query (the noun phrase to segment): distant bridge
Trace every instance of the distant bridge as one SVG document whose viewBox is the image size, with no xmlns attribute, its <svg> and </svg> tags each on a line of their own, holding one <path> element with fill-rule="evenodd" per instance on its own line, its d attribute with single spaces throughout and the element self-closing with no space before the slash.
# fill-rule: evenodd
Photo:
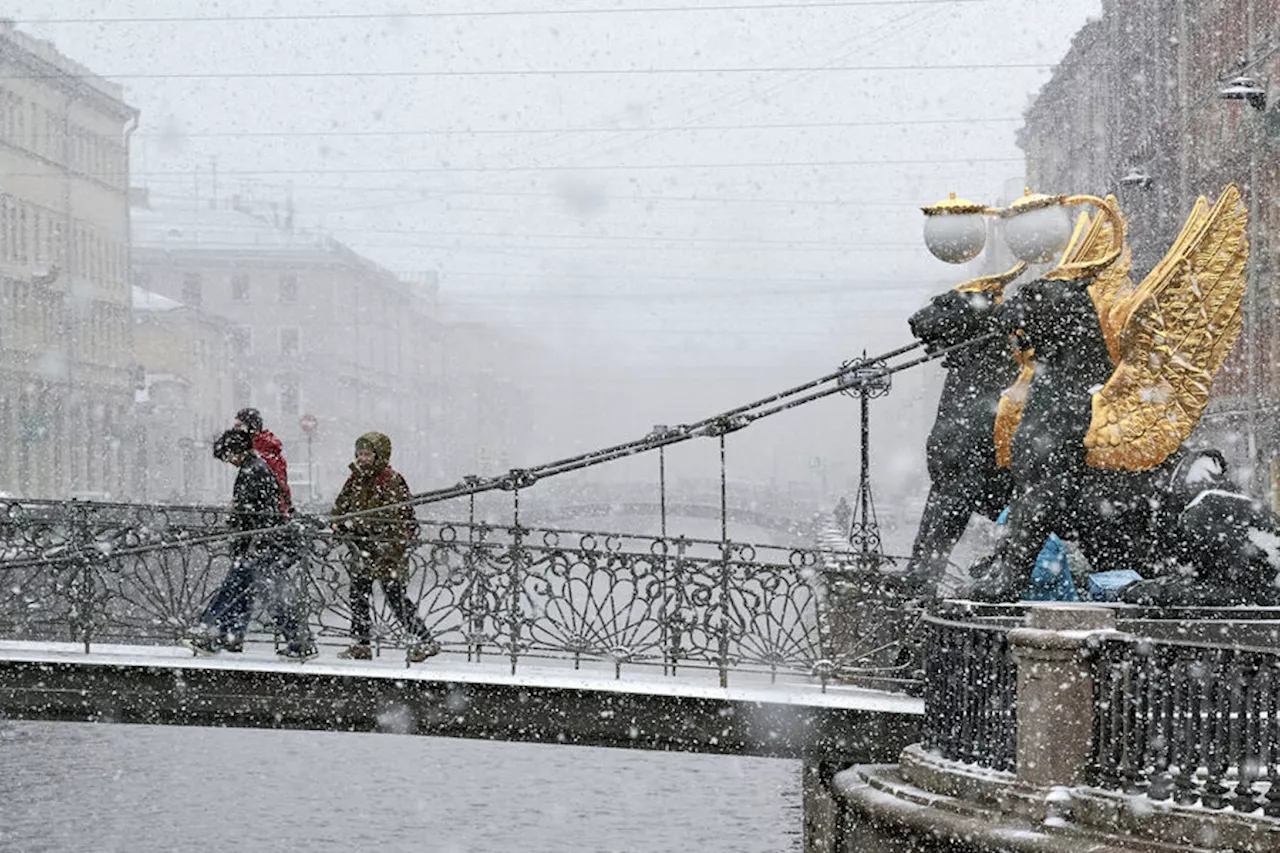
<svg viewBox="0 0 1280 853">
<path fill-rule="evenodd" d="M 641 517 L 656 519 L 664 509 L 669 517 L 706 519 L 720 521 L 722 511 L 720 505 L 691 503 L 669 503 L 664 506 L 656 502 L 624 502 L 620 503 L 588 503 L 560 505 L 536 513 L 536 519 L 544 525 L 580 519 L 600 519 L 615 516 Z M 728 508 L 727 519 L 730 524 L 748 526 L 781 534 L 796 536 L 803 535 L 812 536 L 815 530 L 812 518 L 805 520 L 750 509 Z"/>
<path fill-rule="evenodd" d="M 812 534 L 814 517 L 830 508 L 818 506 L 816 496 L 794 501 L 786 499 L 778 485 L 733 481 L 726 483 L 723 507 L 721 501 L 720 485 L 717 481 L 681 480 L 668 488 L 663 502 L 658 484 L 650 482 L 594 482 L 558 489 L 553 485 L 522 498 L 522 512 L 541 525 L 574 518 L 600 518 L 612 515 L 644 515 L 657 520 L 664 508 L 668 516 L 720 520 L 722 509 L 729 521 L 785 534 Z"/>
</svg>

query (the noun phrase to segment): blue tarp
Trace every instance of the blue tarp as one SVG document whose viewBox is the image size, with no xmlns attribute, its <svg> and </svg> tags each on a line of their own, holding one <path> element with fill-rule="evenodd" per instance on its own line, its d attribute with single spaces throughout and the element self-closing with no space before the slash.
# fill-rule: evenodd
<svg viewBox="0 0 1280 853">
<path fill-rule="evenodd" d="M 1033 601 L 1080 601 L 1079 596 L 1068 566 L 1065 544 L 1054 534 L 1049 534 L 1037 558 L 1029 584 L 1022 596 L 1022 600 Z M 1002 525 L 1006 522 L 1008 511 L 1007 507 L 996 520 L 997 525 Z"/>
<path fill-rule="evenodd" d="M 1132 583 L 1143 579 L 1135 570 L 1127 569 L 1094 573 L 1090 575 L 1088 593 L 1090 600 L 1099 601 L 1117 601 L 1119 591 Z"/>
</svg>

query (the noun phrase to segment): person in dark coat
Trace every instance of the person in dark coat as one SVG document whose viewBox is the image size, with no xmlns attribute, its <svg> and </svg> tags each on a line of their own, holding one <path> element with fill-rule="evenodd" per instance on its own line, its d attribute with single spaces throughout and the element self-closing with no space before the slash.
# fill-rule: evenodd
<svg viewBox="0 0 1280 853">
<path fill-rule="evenodd" d="M 279 486 L 282 511 L 288 518 L 292 513 L 293 507 L 291 491 L 288 482 L 287 463 L 283 455 L 282 442 L 270 431 L 265 429 L 261 412 L 254 408 L 243 408 L 236 413 L 234 428 L 248 433 L 253 441 L 253 450 L 268 466 L 276 478 Z"/>
<path fill-rule="evenodd" d="M 236 534 L 231 543 L 232 567 L 199 620 L 199 626 L 182 642 L 198 654 L 213 654 L 223 650 L 238 652 L 242 650 L 255 593 L 260 589 L 268 595 L 277 629 L 288 644 L 279 653 L 290 659 L 307 660 L 317 653 L 287 577 L 287 559 L 281 530 L 287 519 L 282 512 L 278 482 L 270 467 L 252 450 L 252 439 L 247 432 L 233 429 L 224 433 L 215 441 L 213 451 L 215 458 L 238 467 L 228 525 Z"/>
<path fill-rule="evenodd" d="M 380 581 L 387 603 L 412 639 L 407 654 L 410 661 L 421 661 L 438 653 L 441 647 L 417 613 L 415 604 L 405 595 L 409 574 L 409 542 L 417 536 L 418 528 L 413 507 L 406 503 L 412 495 L 404 477 L 390 466 L 391 441 L 385 434 L 370 431 L 355 441 L 356 459 L 350 466 L 351 473 L 335 500 L 332 514 L 338 517 L 333 527 L 339 535 L 347 537 L 353 560 L 350 569 L 350 598 L 353 644 L 339 656 L 363 660 L 371 659 L 370 636 L 371 626 L 370 611 L 373 580 Z M 348 514 L 377 509 L 386 506 L 386 511 L 342 518 Z"/>
</svg>

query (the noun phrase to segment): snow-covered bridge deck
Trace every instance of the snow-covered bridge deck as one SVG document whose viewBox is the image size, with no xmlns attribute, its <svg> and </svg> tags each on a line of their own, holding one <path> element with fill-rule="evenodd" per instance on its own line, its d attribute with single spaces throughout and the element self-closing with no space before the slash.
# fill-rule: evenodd
<svg viewBox="0 0 1280 853">
<path fill-rule="evenodd" d="M 395 654 L 368 662 L 344 661 L 331 648 L 305 664 L 278 660 L 269 645 L 249 645 L 242 654 L 200 658 L 181 647 L 95 644 L 90 654 L 74 643 L 0 641 L 0 714 L 9 718 L 163 724 L 369 731 L 600 746 L 753 755 L 867 763 L 895 760 L 905 745 L 916 740 L 924 705 L 920 699 L 856 687 L 791 681 L 771 683 L 767 675 L 739 678 L 733 687 L 718 687 L 714 671 L 690 669 L 677 676 L 631 672 L 626 680 L 615 679 L 612 668 L 574 670 L 563 661 L 523 662 L 517 675 L 503 657 L 473 663 L 448 653 L 408 669 Z"/>
</svg>

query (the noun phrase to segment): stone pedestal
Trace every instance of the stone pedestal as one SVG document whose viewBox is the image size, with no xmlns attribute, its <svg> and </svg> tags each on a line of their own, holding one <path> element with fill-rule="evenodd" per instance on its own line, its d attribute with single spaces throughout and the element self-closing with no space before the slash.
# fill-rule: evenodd
<svg viewBox="0 0 1280 853">
<path fill-rule="evenodd" d="M 1081 652 L 1091 633 L 1114 630 L 1112 611 L 1098 606 L 1054 604 L 1033 606 L 1028 612 L 1027 627 L 1011 630 L 1007 636 L 1017 665 L 1017 731 L 1016 778 L 1020 784 L 1040 788 L 1083 784 L 1090 755 L 1093 730 L 1093 675 Z"/>
</svg>

